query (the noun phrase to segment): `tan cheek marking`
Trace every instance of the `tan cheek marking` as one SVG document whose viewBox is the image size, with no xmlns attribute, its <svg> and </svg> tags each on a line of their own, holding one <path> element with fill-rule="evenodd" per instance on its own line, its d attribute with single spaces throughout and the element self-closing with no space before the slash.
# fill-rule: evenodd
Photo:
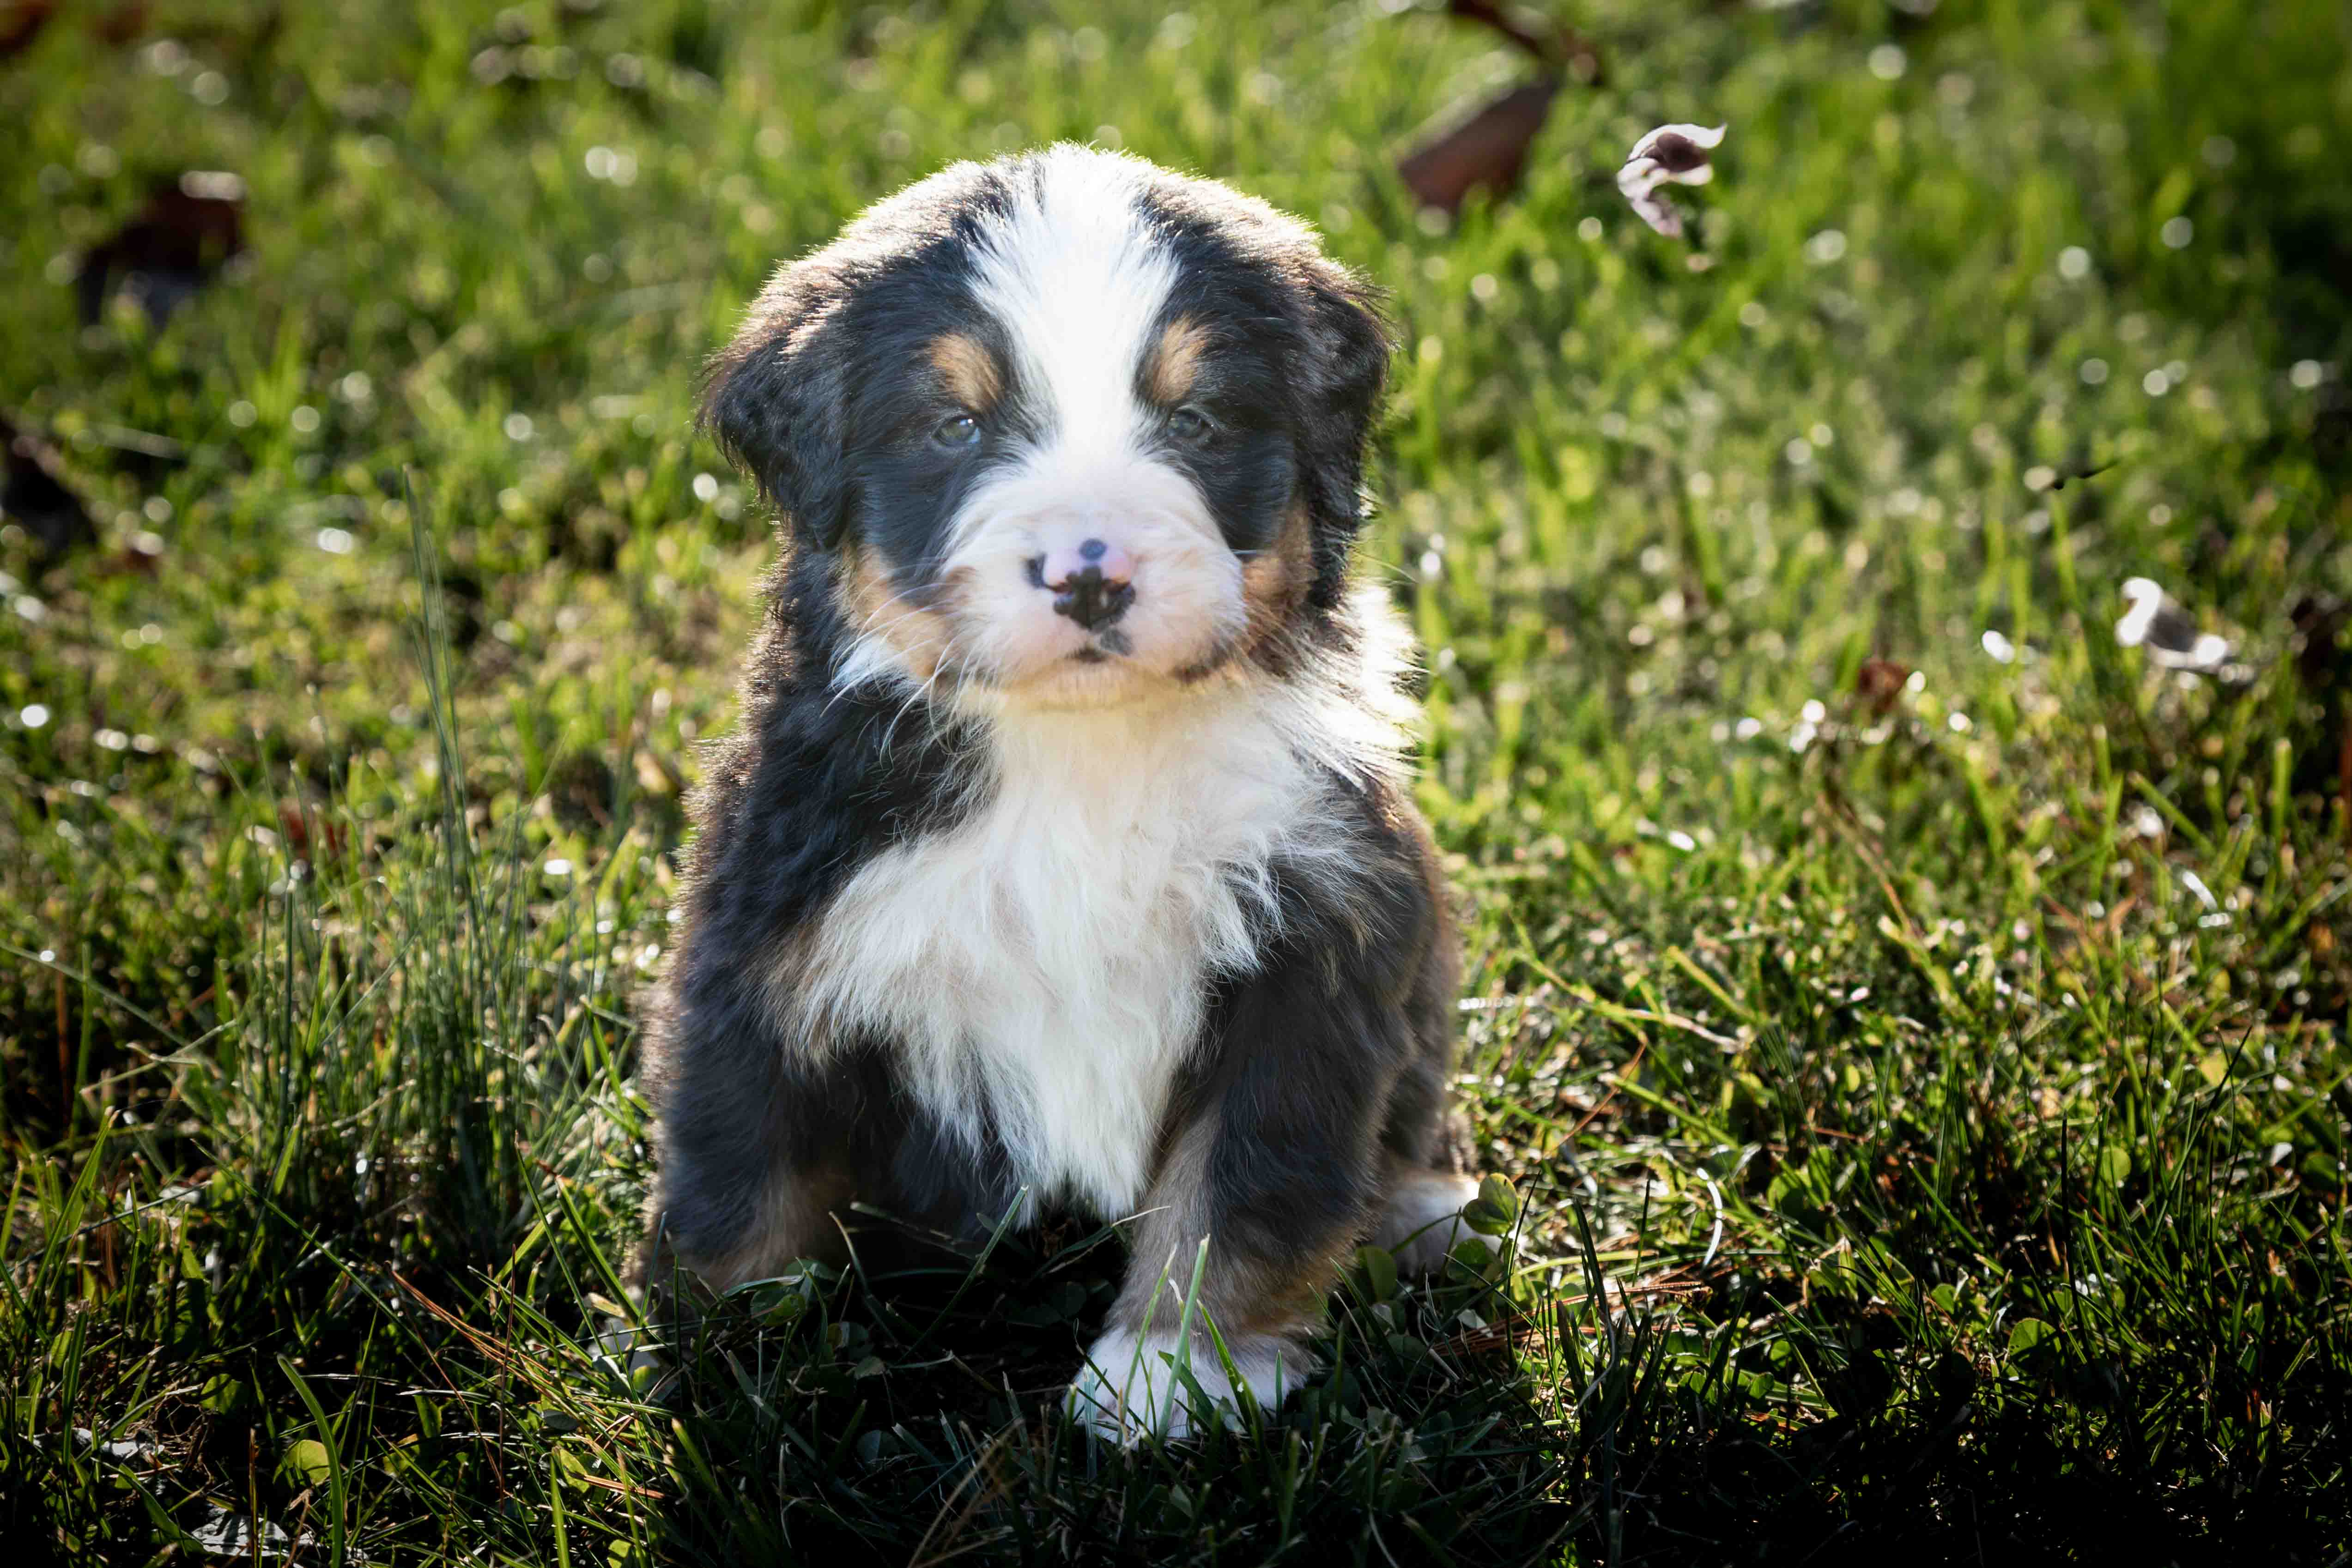
<svg viewBox="0 0 2352 1568">
<path fill-rule="evenodd" d="M 1165 328 L 1153 352 L 1146 388 L 1152 400 L 1166 406 L 1181 402 L 1190 392 L 1198 377 L 1208 345 L 1206 331 L 1189 319 L 1180 319 Z"/>
<path fill-rule="evenodd" d="M 976 413 L 992 408 L 1001 392 L 1001 383 L 994 360 L 983 344 L 964 333 L 949 333 L 932 341 L 929 351 L 930 361 L 941 376 L 951 396 L 966 410 Z"/>
<path fill-rule="evenodd" d="M 1243 572 L 1243 590 L 1248 615 L 1246 639 L 1252 652 L 1265 648 L 1287 626 L 1312 580 L 1310 524 L 1305 507 L 1293 507 L 1273 544 L 1245 563 Z"/>
<path fill-rule="evenodd" d="M 1202 659 L 1174 673 L 1177 680 L 1187 684 L 1203 680 L 1227 667 L 1237 658 L 1246 658 L 1277 678 L 1288 673 L 1294 651 L 1286 635 L 1313 577 L 1309 519 L 1303 507 L 1288 514 L 1272 545 L 1246 560 L 1242 569 L 1242 591 L 1246 619 L 1241 632 L 1222 639 Z"/>
<path fill-rule="evenodd" d="M 903 656 L 911 674 L 920 680 L 930 680 L 950 646 L 951 629 L 946 617 L 932 610 L 912 604 L 897 593 L 879 561 L 861 551 L 848 570 L 844 589 L 852 621 L 860 632 L 877 636 Z"/>
</svg>

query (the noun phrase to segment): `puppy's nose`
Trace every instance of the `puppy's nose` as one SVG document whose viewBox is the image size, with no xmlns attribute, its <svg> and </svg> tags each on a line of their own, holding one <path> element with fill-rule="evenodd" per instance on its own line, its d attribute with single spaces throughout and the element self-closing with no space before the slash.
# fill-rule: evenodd
<svg viewBox="0 0 2352 1568">
<path fill-rule="evenodd" d="M 1055 593 L 1054 610 L 1091 632 L 1115 622 L 1133 601 L 1133 559 L 1126 550 L 1098 538 L 1089 538 L 1075 546 L 1059 547 L 1031 561 L 1032 581 Z"/>
</svg>

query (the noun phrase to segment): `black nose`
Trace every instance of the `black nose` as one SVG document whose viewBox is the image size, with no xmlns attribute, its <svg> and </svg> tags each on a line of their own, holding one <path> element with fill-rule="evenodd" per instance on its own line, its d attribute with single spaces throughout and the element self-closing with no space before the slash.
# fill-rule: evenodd
<svg viewBox="0 0 2352 1568">
<path fill-rule="evenodd" d="M 1027 575 L 1034 585 L 1055 592 L 1054 610 L 1090 632 L 1101 630 L 1118 620 L 1134 600 L 1134 591 L 1129 580 L 1133 567 L 1124 552 L 1106 546 L 1102 540 L 1089 538 L 1074 549 L 1064 548 L 1031 559 Z"/>
<path fill-rule="evenodd" d="M 1053 604 L 1056 613 L 1068 617 L 1088 631 L 1097 631 L 1116 622 L 1131 603 L 1135 592 L 1129 583 L 1107 579 L 1098 566 L 1089 564 L 1076 573 L 1064 579 Z"/>
</svg>

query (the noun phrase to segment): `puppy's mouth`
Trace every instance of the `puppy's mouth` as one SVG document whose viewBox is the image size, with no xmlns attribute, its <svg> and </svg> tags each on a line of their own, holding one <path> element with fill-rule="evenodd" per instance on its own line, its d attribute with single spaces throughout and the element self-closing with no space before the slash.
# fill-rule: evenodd
<svg viewBox="0 0 2352 1568">
<path fill-rule="evenodd" d="M 1132 643 L 1123 631 L 1113 628 L 1098 632 L 1090 642 L 1069 655 L 1070 659 L 1080 664 L 1097 664 L 1107 663 L 1115 656 L 1125 656 L 1132 652 Z"/>
</svg>

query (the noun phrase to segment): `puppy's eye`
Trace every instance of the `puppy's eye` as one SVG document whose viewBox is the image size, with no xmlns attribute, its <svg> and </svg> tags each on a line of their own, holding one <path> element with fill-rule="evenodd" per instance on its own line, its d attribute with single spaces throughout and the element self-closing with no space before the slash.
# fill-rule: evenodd
<svg viewBox="0 0 2352 1568">
<path fill-rule="evenodd" d="M 937 445 L 952 449 L 968 449 L 978 444 L 982 435 L 982 426 L 976 418 L 967 413 L 959 413 L 940 422 L 933 430 L 931 438 Z"/>
<path fill-rule="evenodd" d="M 1167 417 L 1167 428 L 1171 436 L 1181 444 L 1200 445 L 1207 443 L 1216 435 L 1219 427 L 1212 417 L 1197 406 L 1187 404 L 1171 411 Z"/>
</svg>

